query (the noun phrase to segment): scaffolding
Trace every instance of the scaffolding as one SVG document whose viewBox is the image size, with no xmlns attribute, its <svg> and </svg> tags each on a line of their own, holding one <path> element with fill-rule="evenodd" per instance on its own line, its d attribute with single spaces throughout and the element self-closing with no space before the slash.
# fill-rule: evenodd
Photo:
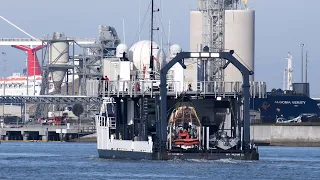
<svg viewBox="0 0 320 180">
<path fill-rule="evenodd" d="M 99 41 L 94 44 L 89 45 L 82 45 L 81 47 L 83 51 L 83 55 L 79 56 L 79 66 L 77 67 L 79 72 L 79 94 L 85 96 L 90 96 L 96 93 L 91 91 L 95 91 L 97 88 L 90 87 L 98 83 L 102 76 L 102 62 L 105 58 L 116 57 L 116 47 L 120 44 L 120 40 L 114 27 L 109 26 L 99 25 Z M 88 118 L 94 115 L 99 111 L 99 107 L 95 104 L 90 104 L 85 107 L 85 113 Z"/>
<path fill-rule="evenodd" d="M 203 13 L 202 20 L 203 27 L 202 42 L 203 47 L 207 46 L 209 48 L 204 51 L 216 52 L 220 52 L 224 50 L 225 46 L 225 38 L 224 40 L 225 32 L 225 10 L 230 9 L 236 9 L 239 2 L 239 0 L 199 0 L 199 6 L 198 4 L 199 11 Z M 223 65 L 225 65 L 226 61 L 222 59 L 218 58 L 212 58 L 214 59 L 209 59 L 202 62 L 204 67 L 206 70 L 204 80 L 209 81 L 224 81 Z"/>
<path fill-rule="evenodd" d="M 40 95 L 51 95 L 55 94 L 64 95 L 69 95 L 73 96 L 78 94 L 78 88 L 76 84 L 80 84 L 76 77 L 74 77 L 78 75 L 77 69 L 79 69 L 79 63 L 76 63 L 75 50 L 76 46 L 80 46 L 73 40 L 70 40 L 66 38 L 57 38 L 55 33 L 53 38 L 49 40 L 42 40 L 41 66 L 42 81 L 41 86 Z M 46 116 L 49 110 L 49 104 L 37 104 L 37 107 L 35 117 Z M 58 84 L 54 84 L 53 73 L 58 71 L 65 72 L 63 79 L 62 77 L 61 87 L 53 87 Z M 60 51 L 56 46 L 55 48 L 55 43 L 63 43 L 67 44 L 65 48 Z M 63 55 L 67 56 L 67 62 L 62 64 L 57 62 Z M 52 59 L 52 52 L 54 50 L 60 53 L 54 58 L 56 59 Z M 59 102 L 53 107 L 58 108 Z M 71 80 L 68 78 L 71 77 Z"/>
</svg>

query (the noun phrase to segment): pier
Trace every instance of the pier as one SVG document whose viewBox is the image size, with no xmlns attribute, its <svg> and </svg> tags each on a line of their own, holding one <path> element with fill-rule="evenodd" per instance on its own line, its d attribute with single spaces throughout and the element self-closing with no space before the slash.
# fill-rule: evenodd
<svg viewBox="0 0 320 180">
<path fill-rule="evenodd" d="M 80 125 L 76 124 L 56 125 L 44 125 L 38 124 L 30 125 L 16 124 L 18 125 L 10 124 L 12 125 L 7 125 L 3 127 L 0 127 L 0 132 L 1 140 L 7 141 L 16 140 L 30 141 L 29 140 L 48 142 L 46 141 L 69 141 L 73 139 L 78 138 L 90 134 L 95 133 L 95 125 Z"/>
</svg>

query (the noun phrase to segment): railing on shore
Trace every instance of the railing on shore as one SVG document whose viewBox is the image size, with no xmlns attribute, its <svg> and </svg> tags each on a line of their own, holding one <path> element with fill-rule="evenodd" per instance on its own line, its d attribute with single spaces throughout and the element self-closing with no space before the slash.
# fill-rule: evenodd
<svg viewBox="0 0 320 180">
<path fill-rule="evenodd" d="M 96 127 L 95 125 L 71 123 L 66 123 L 68 124 L 5 124 L 2 126 L 0 126 L 0 129 L 9 129 L 13 130 L 18 129 L 22 129 L 20 128 L 33 130 L 40 129 L 47 129 L 53 131 L 51 130 L 60 129 L 70 129 L 77 130 L 81 133 L 95 133 L 96 131 Z"/>
</svg>

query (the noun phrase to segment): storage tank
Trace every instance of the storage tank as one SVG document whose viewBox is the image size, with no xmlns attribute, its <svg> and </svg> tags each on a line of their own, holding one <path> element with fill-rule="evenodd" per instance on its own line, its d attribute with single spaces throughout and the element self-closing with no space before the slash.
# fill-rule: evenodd
<svg viewBox="0 0 320 180">
<path fill-rule="evenodd" d="M 184 70 L 180 64 L 181 63 L 177 63 L 170 69 L 173 70 L 173 76 L 175 84 L 174 85 L 176 86 L 175 89 L 180 91 L 181 92 L 185 90 L 184 83 Z M 171 60 L 175 57 L 176 57 L 178 53 L 182 52 L 182 48 L 177 44 L 175 44 L 170 47 L 170 55 L 169 60 Z"/>
<path fill-rule="evenodd" d="M 254 71 L 254 60 L 255 38 L 255 10 L 226 10 L 225 15 L 225 50 L 234 50 L 235 52 L 234 56 L 239 60 L 240 60 L 242 64 L 249 68 L 250 70 Z M 224 81 L 230 82 L 231 81 L 242 81 L 242 75 L 239 70 L 230 63 L 224 72 Z M 250 75 L 250 81 L 254 81 L 254 75 Z"/>
<path fill-rule="evenodd" d="M 61 86 L 66 73 L 69 59 L 69 43 L 63 40 L 67 40 L 64 34 L 54 32 L 53 40 L 57 40 L 52 42 L 49 48 L 49 63 L 51 67 L 54 67 L 52 71 L 51 72 L 51 79 L 53 82 L 56 95 L 57 94 L 61 93 Z"/>
<path fill-rule="evenodd" d="M 128 48 L 126 44 L 119 44 L 116 48 L 116 57 L 121 58 L 123 57 L 123 53 L 127 53 L 125 55 L 125 57 L 128 57 Z"/>
<path fill-rule="evenodd" d="M 171 46 L 170 49 L 170 59 L 174 59 L 172 58 L 176 57 L 176 55 L 181 52 L 182 52 L 182 48 L 177 44 L 175 44 Z"/>
<path fill-rule="evenodd" d="M 150 63 L 150 58 L 151 50 L 150 52 L 151 41 L 146 40 L 138 42 L 132 46 L 129 50 L 129 58 L 131 62 L 132 60 L 135 69 L 138 70 L 143 71 L 143 69 L 144 65 L 147 69 L 148 71 Z M 154 42 L 153 43 L 153 48 L 154 46 L 153 53 L 154 58 L 155 56 L 154 65 L 154 69 L 155 71 L 159 71 L 161 62 L 165 62 L 165 54 L 163 53 L 161 53 L 160 46 Z"/>
</svg>

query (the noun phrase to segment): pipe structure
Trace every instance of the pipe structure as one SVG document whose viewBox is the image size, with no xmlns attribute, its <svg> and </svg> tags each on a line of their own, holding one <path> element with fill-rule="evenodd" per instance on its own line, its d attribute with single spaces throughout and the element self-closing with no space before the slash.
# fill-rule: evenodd
<svg viewBox="0 0 320 180">
<path fill-rule="evenodd" d="M 243 140 L 242 144 L 244 153 L 250 153 L 250 122 L 249 107 L 250 91 L 249 76 L 254 73 L 251 71 L 233 56 L 234 51 L 232 50 L 229 52 L 220 52 L 216 53 L 210 52 L 201 53 L 197 52 L 181 52 L 163 67 L 160 72 L 160 88 L 161 108 L 160 129 L 161 139 L 160 148 L 160 152 L 165 152 L 167 131 L 166 131 L 168 122 L 167 121 L 167 90 L 166 86 L 167 82 L 166 76 L 171 67 L 177 63 L 179 63 L 185 70 L 186 66 L 183 62 L 183 59 L 188 58 L 206 58 L 210 57 L 215 58 L 222 58 L 227 60 L 233 64 L 242 74 L 243 78 L 243 83 L 242 87 L 243 93 Z"/>
</svg>

